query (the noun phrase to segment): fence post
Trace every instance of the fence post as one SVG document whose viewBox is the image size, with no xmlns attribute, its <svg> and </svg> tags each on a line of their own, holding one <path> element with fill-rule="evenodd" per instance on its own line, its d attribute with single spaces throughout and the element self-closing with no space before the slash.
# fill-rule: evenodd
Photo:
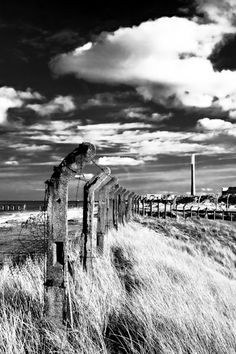
<svg viewBox="0 0 236 354">
<path fill-rule="evenodd" d="M 54 172 L 51 177 L 50 180 L 46 181 L 48 202 L 47 207 L 47 259 L 46 270 L 45 293 L 46 313 L 50 320 L 59 326 L 67 323 L 73 327 L 73 319 L 71 309 L 69 286 L 68 263 L 68 234 L 67 215 L 68 193 L 68 184 L 70 180 L 78 171 L 81 173 L 84 165 L 92 159 L 95 155 L 95 149 L 93 145 L 88 143 L 84 143 L 79 145 L 76 149 L 66 156 L 60 164 L 54 168 Z"/>
<path fill-rule="evenodd" d="M 213 212 L 213 219 L 216 220 L 216 208 Z"/>
<path fill-rule="evenodd" d="M 118 215 L 119 217 L 119 202 L 120 194 L 123 189 L 123 187 L 119 186 L 119 187 L 114 193 L 114 225 L 117 230 L 118 230 L 119 219 Z"/>
<path fill-rule="evenodd" d="M 138 195 L 137 202 L 137 214 L 139 214 L 139 216 L 141 212 L 140 209 L 140 203 L 141 197 L 142 196 Z"/>
<path fill-rule="evenodd" d="M 170 217 L 172 217 L 173 201 L 172 199 L 170 202 Z"/>
<path fill-rule="evenodd" d="M 149 200 L 150 208 L 150 217 L 152 217 L 152 199 Z"/>
<path fill-rule="evenodd" d="M 145 205 L 146 197 L 143 197 L 142 202 L 142 216 L 145 216 Z"/>
<path fill-rule="evenodd" d="M 136 214 L 137 210 L 136 211 L 137 207 L 136 209 L 137 204 L 137 200 L 138 196 L 136 193 L 132 199 L 132 216 L 134 216 Z"/>
<path fill-rule="evenodd" d="M 129 190 L 125 190 L 125 191 L 123 195 L 123 204 L 122 215 L 123 213 L 122 218 L 123 225 L 125 222 L 126 220 L 127 222 L 127 207 L 128 201 L 127 203 L 127 198 L 130 193 L 130 191 Z"/>
<path fill-rule="evenodd" d="M 157 203 L 157 217 L 160 218 L 160 201 L 158 198 Z"/>
<path fill-rule="evenodd" d="M 119 184 L 117 182 L 111 189 L 109 193 L 109 200 L 108 221 L 108 229 L 110 229 L 114 227 L 115 225 L 115 195 L 116 191 L 120 188 Z"/>
<path fill-rule="evenodd" d="M 123 208 L 124 200 L 123 202 L 124 196 L 125 191 L 126 193 L 126 189 L 122 187 L 122 189 L 118 195 L 118 223 L 123 223 Z"/>
<path fill-rule="evenodd" d="M 114 177 L 109 180 L 106 180 L 104 185 L 103 185 L 99 191 L 98 196 L 98 206 L 97 227 L 97 249 L 102 255 L 104 248 L 104 237 L 106 232 L 108 220 L 108 212 L 109 196 L 109 192 L 112 187 L 116 182 L 117 184 L 117 178 Z"/>
<path fill-rule="evenodd" d="M 135 193 L 133 192 L 129 192 L 128 197 L 128 199 L 126 211 L 126 221 L 129 221 L 131 219 L 132 213 L 132 207 L 133 201 L 135 197 Z"/>
<path fill-rule="evenodd" d="M 95 192 L 99 190 L 107 180 L 109 178 L 111 172 L 110 169 L 106 168 L 106 171 L 99 174 L 95 176 L 89 181 L 85 184 L 84 189 L 83 217 L 83 228 L 81 237 L 82 245 L 82 260 L 83 268 L 87 271 L 91 271 L 92 267 L 92 258 L 96 252 L 97 242 L 94 219 L 95 199 Z"/>
</svg>

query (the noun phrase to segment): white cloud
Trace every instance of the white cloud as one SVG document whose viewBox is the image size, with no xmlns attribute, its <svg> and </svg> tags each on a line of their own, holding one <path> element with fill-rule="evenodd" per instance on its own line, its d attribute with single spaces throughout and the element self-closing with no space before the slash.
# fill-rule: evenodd
<svg viewBox="0 0 236 354">
<path fill-rule="evenodd" d="M 89 43 L 84 51 L 84 46 L 66 54 L 61 54 L 52 60 L 51 67 L 55 73 L 59 75 L 73 73 L 78 77 L 94 82 L 123 83 L 134 86 L 143 97 L 164 104 L 203 107 L 217 106 L 228 111 L 236 109 L 236 72 L 228 70 L 216 72 L 208 58 L 217 43 L 223 40 L 225 33 L 236 33 L 236 27 L 232 26 L 231 21 L 232 16 L 236 14 L 234 3 L 230 0 L 225 1 L 222 7 L 220 1 L 206 1 L 201 0 L 198 7 L 208 15 L 209 23 L 198 22 L 197 17 L 190 19 L 174 17 L 164 17 L 151 21 L 145 22 L 131 28 L 121 28 L 113 33 L 102 33 L 94 43 Z M 227 12 L 227 8 L 231 10 L 230 17 Z"/>
<path fill-rule="evenodd" d="M 221 132 L 225 130 L 227 131 L 230 129 L 234 128 L 236 125 L 235 125 L 230 122 L 225 121 L 221 119 L 215 119 L 203 118 L 197 121 L 197 128 L 201 130 L 201 129 L 205 131 L 219 131 Z"/>
<path fill-rule="evenodd" d="M 11 148 L 16 149 L 16 151 L 25 152 L 32 152 L 43 151 L 47 151 L 51 150 L 51 146 L 47 145 L 39 145 L 33 144 L 31 145 L 22 143 L 18 143 L 16 144 L 12 144 L 8 146 Z"/>
<path fill-rule="evenodd" d="M 230 27 L 235 20 L 234 16 L 236 11 L 236 5 L 235 0 L 196 0 L 196 1 L 198 5 L 198 9 L 206 14 L 209 19 L 210 20 L 220 24 L 224 26 Z"/>
<path fill-rule="evenodd" d="M 110 156 L 103 156 L 105 157 L 100 157 L 98 160 L 98 164 L 103 165 L 107 165 L 114 166 L 121 165 L 136 166 L 141 164 L 145 164 L 143 160 L 139 160 L 129 157 Z"/>
<path fill-rule="evenodd" d="M 15 160 L 7 160 L 9 161 L 5 161 L 4 164 L 10 166 L 15 166 L 19 165 L 19 162 Z"/>
<path fill-rule="evenodd" d="M 155 122 L 162 122 L 162 121 L 170 119 L 172 117 L 172 113 L 164 114 L 156 113 L 152 113 L 151 118 L 152 121 Z"/>
<path fill-rule="evenodd" d="M 37 99 L 39 99 L 38 100 L 43 98 L 38 92 L 34 92 L 29 89 L 25 91 L 18 91 L 13 88 L 4 86 L 0 88 L 0 125 L 6 123 L 7 121 L 8 109 L 13 108 L 19 108 L 23 106 L 26 100 Z"/>
<path fill-rule="evenodd" d="M 54 113 L 63 112 L 69 112 L 75 109 L 75 104 L 72 97 L 70 96 L 60 96 L 60 95 L 49 101 L 51 102 L 40 104 L 29 104 L 28 103 L 27 108 L 34 110 L 35 112 L 41 116 L 46 116 L 50 115 Z"/>
<path fill-rule="evenodd" d="M 96 124 L 92 125 L 72 127 L 64 131 L 34 132 L 33 130 L 29 139 L 40 141 L 45 143 L 49 142 L 57 144 L 79 144 L 85 141 L 88 141 L 102 148 L 111 149 L 120 153 L 120 155 L 133 155 L 135 160 L 148 161 L 158 158 L 159 155 L 182 155 L 194 153 L 205 154 L 214 154 L 229 153 L 235 150 L 233 141 L 236 136 L 236 129 L 220 130 L 212 130 L 202 129 L 203 132 L 194 131 L 190 132 L 183 131 L 178 132 L 157 130 L 155 131 L 150 131 L 151 124 L 137 123 L 128 123 L 124 124 L 116 123 Z M 226 139 L 218 139 L 222 133 L 232 137 L 228 144 Z"/>
<path fill-rule="evenodd" d="M 87 102 L 81 105 L 80 108 L 85 109 L 92 107 L 102 107 L 106 106 L 107 107 L 111 107 L 117 105 L 117 103 L 113 94 L 108 92 L 104 92 L 106 93 L 99 93 L 94 95 L 94 97 L 88 99 Z"/>
</svg>

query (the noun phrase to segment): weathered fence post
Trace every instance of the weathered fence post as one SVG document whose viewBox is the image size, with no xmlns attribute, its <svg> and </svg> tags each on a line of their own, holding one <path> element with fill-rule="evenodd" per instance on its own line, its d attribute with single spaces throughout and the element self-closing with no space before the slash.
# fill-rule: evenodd
<svg viewBox="0 0 236 354">
<path fill-rule="evenodd" d="M 123 188 L 124 187 L 119 186 L 119 187 L 114 193 L 114 225 L 117 230 L 118 230 L 119 218 L 119 207 L 120 193 L 122 192 Z"/>
<path fill-rule="evenodd" d="M 143 197 L 142 202 L 142 216 L 145 216 L 145 202 L 147 198 L 145 197 Z"/>
<path fill-rule="evenodd" d="M 213 212 L 213 219 L 216 220 L 216 208 Z"/>
<path fill-rule="evenodd" d="M 132 213 L 132 207 L 133 201 L 135 197 L 135 193 L 133 192 L 129 192 L 128 197 L 128 199 L 126 211 L 126 221 L 129 221 L 131 219 Z"/>
<path fill-rule="evenodd" d="M 192 214 L 193 204 L 190 208 L 190 216 L 192 219 Z"/>
<path fill-rule="evenodd" d="M 137 200 L 138 196 L 136 193 L 132 199 L 132 216 L 134 216 L 137 212 Z"/>
<path fill-rule="evenodd" d="M 167 211 L 167 205 L 168 201 L 166 200 L 164 200 L 164 219 L 166 219 Z"/>
<path fill-rule="evenodd" d="M 199 214 L 200 208 L 199 206 L 197 209 L 197 216 L 199 219 L 200 216 L 200 212 Z"/>
<path fill-rule="evenodd" d="M 118 183 L 111 188 L 111 189 L 109 193 L 109 202 L 108 219 L 108 228 L 110 229 L 114 227 L 115 225 L 115 208 L 116 200 L 115 202 L 116 196 L 116 192 L 120 187 Z"/>
<path fill-rule="evenodd" d="M 103 172 L 98 175 L 94 176 L 91 180 L 86 183 L 84 187 L 84 196 L 83 219 L 83 228 L 81 237 L 82 245 L 82 261 L 83 267 L 86 271 L 90 271 L 92 268 L 92 258 L 96 252 L 97 244 L 97 239 L 95 225 L 94 217 L 95 201 L 95 192 L 99 190 L 107 180 L 109 178 L 110 180 L 110 169 L 107 168 L 106 172 Z"/>
<path fill-rule="evenodd" d="M 150 217 L 152 217 L 152 207 L 153 203 L 152 205 L 153 200 L 151 199 L 149 200 L 150 206 Z"/>
<path fill-rule="evenodd" d="M 123 223 L 123 214 L 124 206 L 123 208 L 124 202 L 124 195 L 126 191 L 126 189 L 122 187 L 122 189 L 118 195 L 118 223 Z"/>
<path fill-rule="evenodd" d="M 158 198 L 157 203 L 158 203 L 157 206 L 157 217 L 160 218 L 160 201 Z"/>
<path fill-rule="evenodd" d="M 114 177 L 109 180 L 106 180 L 104 185 L 103 185 L 99 191 L 98 196 L 98 206 L 97 227 L 97 248 L 100 253 L 103 253 L 104 245 L 104 237 L 107 229 L 108 217 L 109 192 L 112 187 L 116 182 L 117 184 L 117 178 Z"/>
<path fill-rule="evenodd" d="M 124 225 L 125 221 L 127 221 L 127 207 L 128 201 L 127 203 L 127 198 L 130 193 L 130 191 L 129 190 L 125 190 L 124 194 L 123 195 L 123 210 L 122 221 Z"/>
<path fill-rule="evenodd" d="M 68 236 L 67 215 L 68 193 L 68 184 L 70 180 L 77 172 L 81 173 L 83 166 L 95 156 L 95 149 L 93 145 L 88 143 L 83 143 L 66 157 L 57 167 L 54 167 L 54 172 L 51 177 L 50 180 L 46 181 L 48 198 L 47 209 L 47 259 L 46 270 L 45 293 L 46 313 L 50 320 L 59 326 L 68 323 L 73 327 L 73 319 L 70 306 L 70 298 L 68 272 Z"/>
<path fill-rule="evenodd" d="M 139 213 L 139 216 L 141 212 L 140 209 L 140 203 L 141 197 L 142 196 L 138 195 L 137 202 L 137 211 L 136 211 L 138 215 Z"/>
</svg>

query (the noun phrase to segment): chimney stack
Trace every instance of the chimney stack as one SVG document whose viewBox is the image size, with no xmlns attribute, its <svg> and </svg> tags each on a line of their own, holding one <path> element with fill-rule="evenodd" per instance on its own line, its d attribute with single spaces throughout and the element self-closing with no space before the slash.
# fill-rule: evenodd
<svg viewBox="0 0 236 354">
<path fill-rule="evenodd" d="M 192 154 L 191 159 L 191 195 L 194 196 L 195 196 L 196 192 L 195 183 L 195 154 Z"/>
</svg>

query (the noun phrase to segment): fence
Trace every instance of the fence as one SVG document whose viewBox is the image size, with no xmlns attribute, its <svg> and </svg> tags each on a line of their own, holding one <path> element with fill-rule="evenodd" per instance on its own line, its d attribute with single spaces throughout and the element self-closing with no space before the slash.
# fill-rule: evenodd
<svg viewBox="0 0 236 354">
<path fill-rule="evenodd" d="M 229 196 L 223 199 L 216 197 L 212 201 L 212 206 L 206 206 L 201 204 L 204 200 L 206 196 L 200 196 L 193 197 L 175 197 L 171 199 L 159 198 L 160 199 L 142 197 L 138 213 L 144 216 L 161 217 L 166 218 L 167 216 L 177 218 L 175 217 L 181 216 L 185 218 L 190 217 L 190 218 L 195 217 L 201 218 L 200 217 L 216 220 L 217 219 L 232 221 L 236 221 L 236 210 L 230 210 L 230 200 Z M 219 203 L 223 203 L 224 200 L 224 205 Z M 231 196 L 234 202 L 233 196 Z"/>
<path fill-rule="evenodd" d="M 70 292 L 70 282 L 73 281 L 73 264 L 69 257 L 69 245 L 67 215 L 68 195 L 68 185 L 70 180 L 77 174 L 82 174 L 84 165 L 92 161 L 95 155 L 95 150 L 94 146 L 88 143 L 83 143 L 63 160 L 59 166 L 55 168 L 51 177 L 46 183 L 46 197 L 45 201 L 47 206 L 47 257 L 45 287 L 46 313 L 51 320 L 59 325 L 66 323 L 73 327 L 73 319 L 71 307 Z M 92 268 L 93 258 L 104 252 L 104 241 L 105 235 L 109 229 L 114 228 L 118 229 L 119 225 L 129 220 L 134 214 L 139 212 L 139 202 L 142 197 L 126 189 L 119 185 L 117 178 L 113 177 L 109 168 L 103 168 L 101 172 L 86 183 L 84 187 L 83 208 L 83 223 L 81 236 L 76 244 L 77 249 L 80 255 L 81 266 L 88 272 L 92 272 Z"/>
</svg>

